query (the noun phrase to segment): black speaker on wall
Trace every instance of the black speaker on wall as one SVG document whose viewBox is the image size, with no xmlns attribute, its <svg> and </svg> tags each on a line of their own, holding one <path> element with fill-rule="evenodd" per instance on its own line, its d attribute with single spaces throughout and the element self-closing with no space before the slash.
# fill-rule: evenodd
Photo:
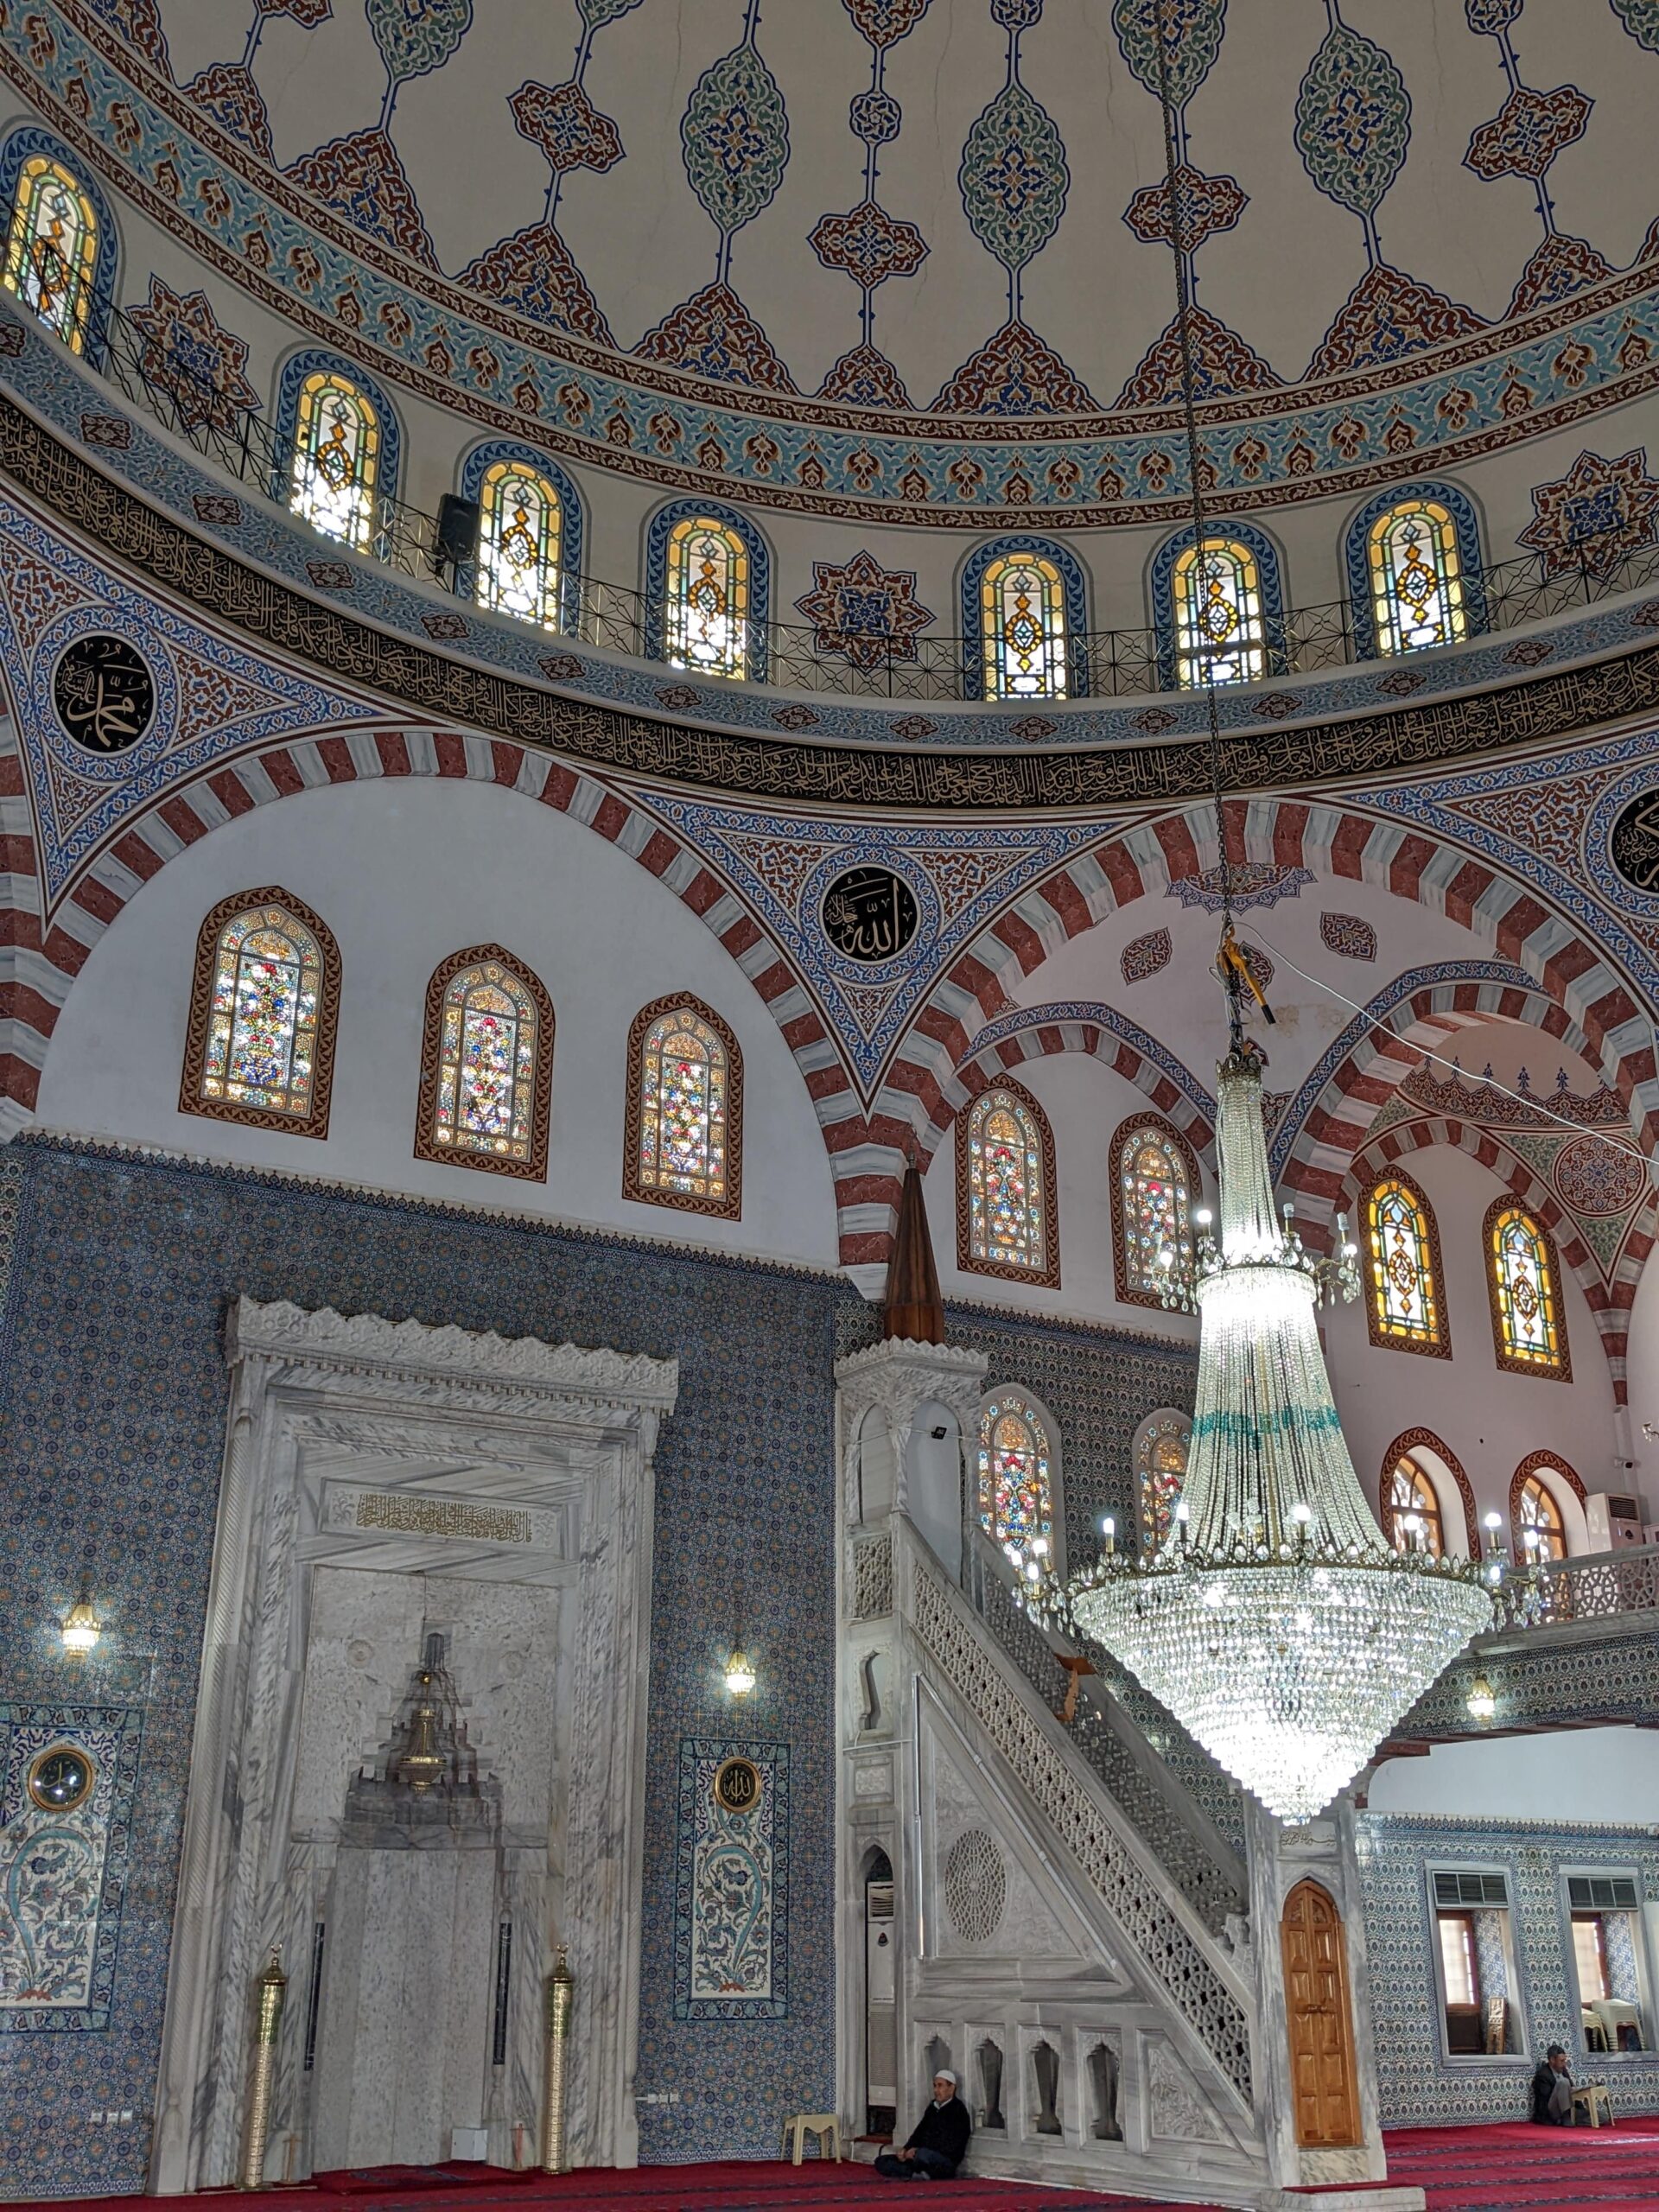
<svg viewBox="0 0 1659 2212">
<path fill-rule="evenodd" d="M 435 566 L 456 566 L 471 559 L 476 551 L 480 517 L 480 503 L 450 493 L 441 497 L 436 518 L 434 556 Z"/>
</svg>

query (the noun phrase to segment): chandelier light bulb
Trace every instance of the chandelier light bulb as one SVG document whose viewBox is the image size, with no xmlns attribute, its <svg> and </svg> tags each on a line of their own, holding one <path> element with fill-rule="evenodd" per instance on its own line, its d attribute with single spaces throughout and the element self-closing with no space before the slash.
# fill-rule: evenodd
<svg viewBox="0 0 1659 2212">
<path fill-rule="evenodd" d="M 1260 1052 L 1238 1039 L 1218 1071 L 1219 1236 L 1205 1232 L 1180 1266 L 1168 1255 L 1163 1303 L 1199 1313 L 1199 1368 L 1191 1459 L 1168 1539 L 1147 1557 L 1108 1549 L 1060 1586 L 1026 1591 L 1027 1608 L 1106 1647 L 1227 1770 L 1282 1821 L 1305 1822 L 1332 1802 L 1459 1651 L 1493 1624 L 1493 1598 L 1480 1564 L 1434 1557 L 1421 1542 L 1397 1553 L 1368 1508 L 1339 1426 L 1319 1341 L 1315 1309 L 1322 1300 L 1357 1296 L 1360 1278 L 1344 1232 L 1337 1259 L 1316 1256 L 1274 1206 L 1267 1161 Z"/>
<path fill-rule="evenodd" d="M 1193 1217 L 1196 1223 L 1202 1227 L 1208 1227 L 1213 1219 L 1212 1212 L 1207 1206 L 1198 1208 Z"/>
</svg>

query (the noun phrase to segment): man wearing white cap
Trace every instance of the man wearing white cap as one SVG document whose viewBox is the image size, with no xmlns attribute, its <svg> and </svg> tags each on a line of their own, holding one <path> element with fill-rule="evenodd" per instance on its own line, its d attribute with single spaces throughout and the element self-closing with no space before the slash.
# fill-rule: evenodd
<svg viewBox="0 0 1659 2212">
<path fill-rule="evenodd" d="M 968 2110 L 956 2094 L 957 2076 L 950 2069 L 941 2069 L 933 2078 L 933 2097 L 906 2145 L 900 2151 L 882 2152 L 875 2160 L 875 2171 L 888 2177 L 908 2180 L 953 2178 L 965 2153 L 972 2129 Z"/>
</svg>

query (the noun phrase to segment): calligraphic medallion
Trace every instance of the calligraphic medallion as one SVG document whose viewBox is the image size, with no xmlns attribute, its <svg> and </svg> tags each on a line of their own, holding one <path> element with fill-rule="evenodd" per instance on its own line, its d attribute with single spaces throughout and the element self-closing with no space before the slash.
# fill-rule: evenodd
<svg viewBox="0 0 1659 2212">
<path fill-rule="evenodd" d="M 1610 833 L 1609 849 L 1613 866 L 1624 880 L 1634 889 L 1649 894 L 1659 894 L 1659 789 L 1654 789 L 1634 797 L 1619 812 Z"/>
<path fill-rule="evenodd" d="M 715 1803 L 729 1813 L 747 1813 L 759 1803 L 762 1791 L 762 1778 L 759 1769 L 752 1761 L 740 1756 L 724 1759 L 715 1772 L 711 1789 Z"/>
<path fill-rule="evenodd" d="M 52 682 L 53 707 L 67 736 L 81 751 L 104 759 L 124 753 L 141 741 L 155 716 L 157 690 L 151 669 L 128 639 L 104 632 L 78 638 L 67 647 L 57 662 Z"/>
<path fill-rule="evenodd" d="M 92 1789 L 94 1777 L 92 1761 L 84 1752 L 73 1745 L 57 1745 L 41 1753 L 29 1768 L 27 1783 L 29 1796 L 42 1810 L 59 1812 L 73 1810 L 85 1802 Z"/>
<path fill-rule="evenodd" d="M 917 900 L 908 884 L 890 869 L 868 865 L 837 875 L 825 891 L 821 909 L 823 929 L 833 947 L 845 957 L 863 965 L 878 965 L 903 951 L 915 938 L 920 919 Z"/>
</svg>

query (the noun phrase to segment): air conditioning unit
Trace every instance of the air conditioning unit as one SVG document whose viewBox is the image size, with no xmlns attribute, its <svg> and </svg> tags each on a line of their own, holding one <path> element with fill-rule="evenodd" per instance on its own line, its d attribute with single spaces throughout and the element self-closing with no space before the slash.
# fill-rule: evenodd
<svg viewBox="0 0 1659 2212">
<path fill-rule="evenodd" d="M 1642 1500 L 1635 1494 L 1603 1492 L 1589 1494 L 1585 1505 L 1588 1548 L 1591 1553 L 1605 1552 L 1628 1546 L 1641 1546 L 1646 1539 Z"/>
</svg>

